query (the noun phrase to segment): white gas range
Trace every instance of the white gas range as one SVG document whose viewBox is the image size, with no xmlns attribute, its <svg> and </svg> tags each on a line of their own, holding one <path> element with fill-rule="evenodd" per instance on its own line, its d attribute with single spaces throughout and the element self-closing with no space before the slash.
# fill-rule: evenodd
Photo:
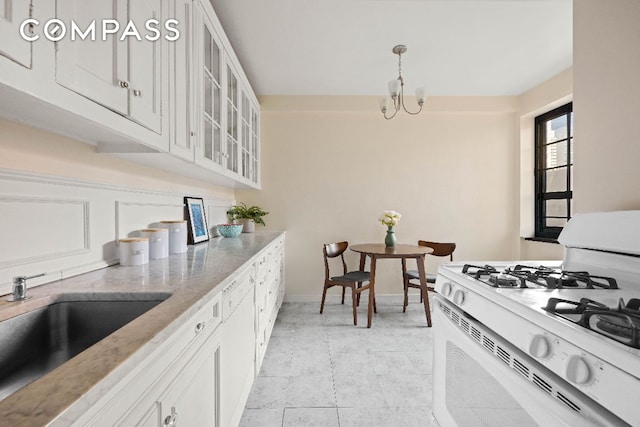
<svg viewBox="0 0 640 427">
<path fill-rule="evenodd" d="M 434 304 L 434 416 L 441 426 L 597 426 L 640 425 L 640 406 L 637 399 L 640 392 L 640 210 L 578 215 L 571 220 L 559 238 L 565 249 L 564 261 L 547 261 L 451 263 L 441 267 L 438 273 Z"/>
</svg>

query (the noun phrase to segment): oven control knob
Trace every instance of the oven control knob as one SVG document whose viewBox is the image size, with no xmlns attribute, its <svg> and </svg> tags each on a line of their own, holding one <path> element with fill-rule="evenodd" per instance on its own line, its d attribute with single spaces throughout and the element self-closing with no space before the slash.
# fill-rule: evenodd
<svg viewBox="0 0 640 427">
<path fill-rule="evenodd" d="M 454 292 L 453 297 L 453 301 L 457 306 L 461 306 L 464 304 L 465 300 L 465 293 L 461 290 L 459 289 Z"/>
<path fill-rule="evenodd" d="M 529 344 L 529 354 L 535 358 L 544 359 L 550 355 L 550 347 L 549 342 L 545 336 L 541 335 L 534 335 L 531 340 Z"/>
<path fill-rule="evenodd" d="M 452 284 L 449 282 L 445 282 L 442 286 L 441 293 L 446 297 L 450 296 L 452 291 Z"/>
<path fill-rule="evenodd" d="M 570 381 L 576 384 L 581 385 L 587 385 L 592 379 L 591 372 L 587 361 L 583 357 L 576 355 L 572 355 L 566 360 L 564 368 L 565 377 Z"/>
</svg>

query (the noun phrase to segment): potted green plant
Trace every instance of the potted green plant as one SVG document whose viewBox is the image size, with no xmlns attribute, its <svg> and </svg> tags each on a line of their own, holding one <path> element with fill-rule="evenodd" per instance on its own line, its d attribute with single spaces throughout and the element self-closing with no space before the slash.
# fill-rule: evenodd
<svg viewBox="0 0 640 427">
<path fill-rule="evenodd" d="M 243 224 L 243 233 L 250 233 L 255 231 L 255 224 L 266 225 L 262 217 L 270 213 L 257 206 L 252 206 L 248 207 L 244 202 L 233 206 L 226 212 L 232 221 L 236 221 Z"/>
</svg>

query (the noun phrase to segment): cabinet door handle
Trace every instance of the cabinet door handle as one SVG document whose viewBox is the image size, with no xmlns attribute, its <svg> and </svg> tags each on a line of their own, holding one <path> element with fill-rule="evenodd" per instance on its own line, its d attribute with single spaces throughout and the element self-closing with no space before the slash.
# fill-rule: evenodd
<svg viewBox="0 0 640 427">
<path fill-rule="evenodd" d="M 174 406 L 171 409 L 171 414 L 166 417 L 164 421 L 164 425 L 168 427 L 176 427 L 177 425 L 177 419 L 178 415 L 176 410 Z"/>
<path fill-rule="evenodd" d="M 136 89 L 133 90 L 133 95 L 137 97 L 139 97 L 143 94 L 142 93 L 140 90 Z"/>
<path fill-rule="evenodd" d="M 119 84 L 121 88 L 123 88 L 127 89 L 129 87 L 129 83 L 126 81 L 119 81 Z"/>
</svg>

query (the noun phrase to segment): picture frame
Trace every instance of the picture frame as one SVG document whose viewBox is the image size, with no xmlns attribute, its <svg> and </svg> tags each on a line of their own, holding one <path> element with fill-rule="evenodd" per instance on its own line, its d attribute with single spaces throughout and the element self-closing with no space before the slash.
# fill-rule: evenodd
<svg viewBox="0 0 640 427">
<path fill-rule="evenodd" d="M 184 196 L 185 215 L 188 225 L 188 244 L 194 244 L 210 240 L 209 230 L 207 223 L 204 202 L 202 198 Z"/>
</svg>

